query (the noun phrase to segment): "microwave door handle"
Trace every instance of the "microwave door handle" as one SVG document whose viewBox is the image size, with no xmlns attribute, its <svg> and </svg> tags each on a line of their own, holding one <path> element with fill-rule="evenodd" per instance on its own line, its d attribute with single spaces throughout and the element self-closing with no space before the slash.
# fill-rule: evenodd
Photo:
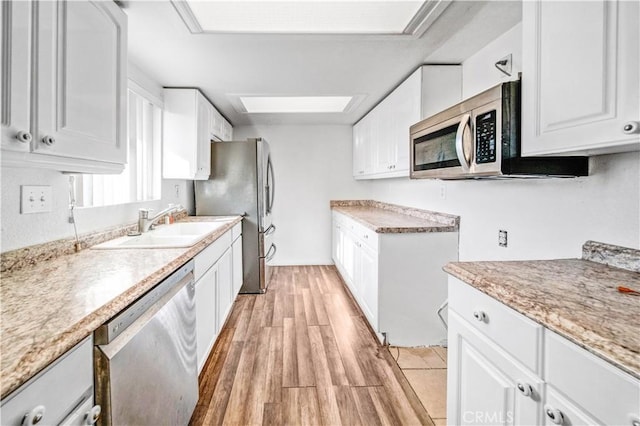
<svg viewBox="0 0 640 426">
<path fill-rule="evenodd" d="M 464 114 L 459 124 L 457 129 L 455 142 L 456 152 L 459 161 L 464 172 L 468 173 L 470 170 L 471 155 L 467 158 L 465 151 L 465 135 L 469 135 L 469 138 L 471 133 L 470 126 L 470 114 Z"/>
</svg>

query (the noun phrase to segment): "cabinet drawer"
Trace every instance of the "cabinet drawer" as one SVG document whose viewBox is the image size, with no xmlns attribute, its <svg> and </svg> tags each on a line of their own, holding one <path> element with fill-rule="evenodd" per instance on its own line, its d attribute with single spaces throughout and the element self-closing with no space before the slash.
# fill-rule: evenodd
<svg viewBox="0 0 640 426">
<path fill-rule="evenodd" d="M 354 227 L 353 231 L 357 238 L 364 244 L 373 250 L 377 252 L 378 250 L 378 235 L 374 230 L 369 229 L 364 226 L 354 222 Z"/>
<path fill-rule="evenodd" d="M 541 358 L 542 326 L 485 294 L 454 277 L 449 277 L 449 308 L 457 313 L 510 354 L 521 363 L 535 373 L 541 374 Z"/>
<path fill-rule="evenodd" d="M 204 274 L 224 253 L 231 245 L 232 241 L 232 230 L 229 230 L 206 248 L 195 257 L 194 274 L 195 281 L 199 280 Z"/>
<path fill-rule="evenodd" d="M 21 425 L 25 415 L 38 406 L 44 406 L 44 415 L 40 423 L 46 425 L 60 423 L 71 414 L 75 407 L 87 399 L 93 401 L 93 344 L 91 338 L 87 338 L 13 393 L 3 400 L 1 408 L 3 425 Z"/>
<path fill-rule="evenodd" d="M 557 389 L 561 389 L 564 394 L 577 405 L 581 407 L 603 424 L 618 425 L 631 424 L 630 414 L 640 418 L 640 380 L 637 380 L 605 361 L 555 333 L 548 330 L 545 333 L 545 365 L 544 378 L 547 383 Z"/>
</svg>

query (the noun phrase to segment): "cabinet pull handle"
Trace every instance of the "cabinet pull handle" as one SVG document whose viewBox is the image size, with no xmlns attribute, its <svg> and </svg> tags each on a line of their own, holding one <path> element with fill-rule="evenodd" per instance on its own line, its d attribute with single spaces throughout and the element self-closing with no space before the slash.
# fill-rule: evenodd
<svg viewBox="0 0 640 426">
<path fill-rule="evenodd" d="M 55 144 L 55 138 L 52 136 L 44 136 L 42 139 L 42 143 L 43 143 L 46 145 L 50 146 L 54 144 Z"/>
<path fill-rule="evenodd" d="M 487 318 L 486 312 L 478 310 L 473 312 L 473 315 L 476 320 L 480 322 L 486 322 Z"/>
<path fill-rule="evenodd" d="M 26 413 L 22 421 L 22 426 L 32 426 L 38 424 L 43 418 L 46 411 L 45 406 L 40 405 L 33 408 L 30 412 Z"/>
<path fill-rule="evenodd" d="M 630 415 L 630 422 L 631 426 L 640 426 L 640 416 L 638 416 Z"/>
<path fill-rule="evenodd" d="M 623 133 L 628 134 L 640 133 L 640 122 L 636 121 L 629 121 L 623 125 Z"/>
<path fill-rule="evenodd" d="M 27 143 L 31 142 L 32 138 L 32 136 L 30 132 L 24 131 L 19 131 L 16 135 L 16 139 L 21 142 L 23 143 Z"/>
<path fill-rule="evenodd" d="M 531 385 L 527 383 L 523 382 L 518 382 L 517 384 L 517 388 L 520 392 L 523 395 L 527 397 L 531 396 L 533 393 L 533 389 Z"/>
<path fill-rule="evenodd" d="M 564 420 L 564 417 L 561 411 L 552 407 L 549 406 L 544 409 L 548 418 L 552 421 L 552 423 L 559 425 L 563 424 Z"/>
<path fill-rule="evenodd" d="M 84 425 L 90 426 L 91 425 L 95 424 L 99 418 L 101 413 L 101 406 L 99 405 L 95 405 L 85 414 Z"/>
</svg>

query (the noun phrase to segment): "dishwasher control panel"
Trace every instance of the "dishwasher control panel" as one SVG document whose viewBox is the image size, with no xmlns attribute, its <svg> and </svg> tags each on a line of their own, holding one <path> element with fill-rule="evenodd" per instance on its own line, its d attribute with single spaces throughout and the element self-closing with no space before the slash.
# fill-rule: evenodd
<svg viewBox="0 0 640 426">
<path fill-rule="evenodd" d="M 184 279 L 190 276 L 191 282 L 193 278 L 194 260 L 190 260 L 157 285 L 120 313 L 94 331 L 94 341 L 96 345 L 106 345 L 112 341 L 139 318 L 152 306 Z"/>
</svg>

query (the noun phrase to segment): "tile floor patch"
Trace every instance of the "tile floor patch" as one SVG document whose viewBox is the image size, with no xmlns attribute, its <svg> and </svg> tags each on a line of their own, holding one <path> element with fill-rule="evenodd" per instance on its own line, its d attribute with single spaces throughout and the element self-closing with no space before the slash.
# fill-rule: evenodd
<svg viewBox="0 0 640 426">
<path fill-rule="evenodd" d="M 426 369 L 435 368 L 446 368 L 446 364 L 433 348 L 398 348 L 399 352 L 398 363 L 401 369 L 412 369 L 416 368 L 421 369 L 428 368 Z"/>
<path fill-rule="evenodd" d="M 406 376 L 413 389 L 427 411 L 432 418 L 446 418 L 446 369 L 428 369 L 422 370 L 410 369 L 408 370 L 403 370 L 404 375 Z"/>
</svg>

